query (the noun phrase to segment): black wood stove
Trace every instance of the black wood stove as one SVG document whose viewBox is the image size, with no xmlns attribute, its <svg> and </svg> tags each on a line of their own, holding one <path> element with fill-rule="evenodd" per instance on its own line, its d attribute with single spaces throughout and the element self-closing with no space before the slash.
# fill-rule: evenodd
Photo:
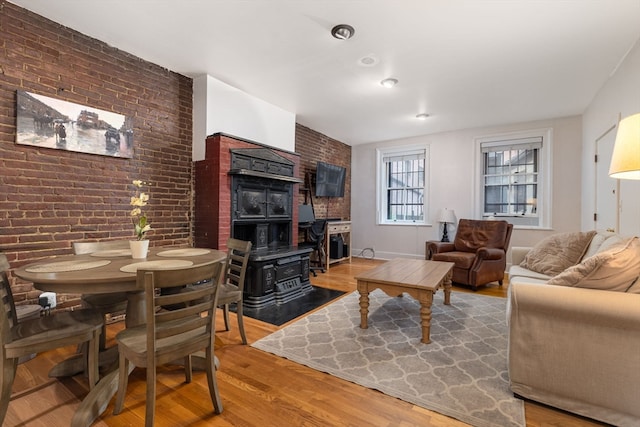
<svg viewBox="0 0 640 427">
<path fill-rule="evenodd" d="M 232 176 L 231 191 L 231 237 L 252 242 L 253 246 L 249 261 L 245 285 L 244 303 L 246 307 L 258 308 L 290 301 L 312 290 L 309 278 L 309 258 L 310 248 L 299 248 L 293 245 L 292 238 L 293 222 L 294 184 L 302 182 L 294 176 L 294 163 L 289 160 L 266 148 L 231 149 L 231 169 L 228 173 Z"/>
</svg>

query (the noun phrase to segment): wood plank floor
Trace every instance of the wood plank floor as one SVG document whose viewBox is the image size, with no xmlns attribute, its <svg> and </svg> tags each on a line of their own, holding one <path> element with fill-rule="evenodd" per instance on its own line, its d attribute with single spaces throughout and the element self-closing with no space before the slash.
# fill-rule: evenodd
<svg viewBox="0 0 640 427">
<path fill-rule="evenodd" d="M 223 414 L 214 415 L 208 393 L 205 373 L 196 372 L 192 383 L 185 385 L 183 371 L 177 367 L 162 368 L 158 376 L 156 422 L 158 427 L 195 426 L 425 426 L 465 426 L 466 424 L 402 401 L 241 344 L 234 317 L 231 332 L 221 331 L 223 322 L 219 312 L 217 322 L 218 336 L 224 344 L 215 351 L 221 363 L 217 376 L 224 407 Z M 13 389 L 14 397 L 10 404 L 4 426 L 52 427 L 68 425 L 79 402 L 87 393 L 87 386 L 82 376 L 60 380 L 48 379 L 47 373 L 51 366 L 74 352 L 74 347 L 61 350 L 47 352 L 19 366 L 18 373 Z M 119 427 L 144 425 L 145 404 L 145 371 L 138 368 L 131 375 L 124 410 L 118 417 L 113 415 L 113 398 L 106 411 L 94 425 Z M 354 277 L 360 272 L 378 265 L 380 261 L 354 258 L 351 264 L 345 263 L 331 266 L 330 271 L 311 279 L 314 285 L 350 292 L 356 289 Z M 525 406 L 527 426 L 603 426 L 598 423 L 533 403 L 527 402 Z M 245 323 L 249 344 L 280 328 L 245 317 Z M 507 285 L 500 287 L 496 284 L 482 289 L 477 293 L 505 297 Z M 108 326 L 108 336 L 112 345 L 114 334 L 124 326 L 119 322 Z M 454 291 L 469 292 L 462 288 L 454 287 Z"/>
</svg>

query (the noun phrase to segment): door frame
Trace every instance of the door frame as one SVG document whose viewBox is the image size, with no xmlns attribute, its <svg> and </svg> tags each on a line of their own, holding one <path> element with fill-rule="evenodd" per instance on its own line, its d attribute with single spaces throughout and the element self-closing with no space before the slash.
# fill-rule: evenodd
<svg viewBox="0 0 640 427">
<path fill-rule="evenodd" d="M 606 159 L 599 158 L 598 147 L 599 142 L 607 136 L 618 127 L 618 121 L 602 133 L 599 137 L 595 139 L 595 145 L 594 150 L 597 161 L 594 161 L 594 174 L 595 178 L 594 183 L 594 211 L 597 216 L 598 213 L 598 197 L 599 179 L 601 178 L 598 173 L 598 163 Z M 620 180 L 616 180 L 615 191 L 616 196 L 615 211 L 615 231 L 618 232 L 620 228 Z M 597 228 L 597 220 L 594 215 L 593 223 L 595 228 Z M 608 159 L 609 163 L 612 159 Z M 614 143 L 615 145 L 615 138 Z"/>
</svg>

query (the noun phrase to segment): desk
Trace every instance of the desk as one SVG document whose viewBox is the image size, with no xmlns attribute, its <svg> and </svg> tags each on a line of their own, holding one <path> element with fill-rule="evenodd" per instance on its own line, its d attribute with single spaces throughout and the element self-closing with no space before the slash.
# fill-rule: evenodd
<svg viewBox="0 0 640 427">
<path fill-rule="evenodd" d="M 329 221 L 327 225 L 327 230 L 325 240 L 326 269 L 329 270 L 330 264 L 337 263 L 343 261 L 347 261 L 351 262 L 351 221 Z M 331 236 L 335 235 L 342 235 L 343 241 L 346 246 L 346 255 L 344 252 L 342 257 L 335 258 L 331 258 Z"/>
<path fill-rule="evenodd" d="M 375 289 L 380 289 L 390 296 L 395 297 L 400 296 L 405 292 L 420 302 L 421 308 L 420 312 L 422 331 L 422 337 L 421 342 L 426 343 L 430 342 L 431 307 L 434 294 L 440 286 L 444 286 L 444 304 L 449 305 L 450 301 L 452 270 L 455 263 L 412 259 L 397 258 L 380 265 L 357 276 L 357 289 L 360 294 L 359 302 L 361 317 L 361 328 L 368 329 L 368 323 L 369 293 Z"/>
<path fill-rule="evenodd" d="M 14 271 L 14 275 L 33 283 L 38 290 L 61 293 L 90 294 L 120 292 L 128 292 L 128 300 L 125 322 L 126 326 L 134 326 L 143 323 L 145 314 L 144 292 L 137 287 L 135 272 L 121 272 L 121 268 L 131 264 L 147 261 L 171 261 L 175 260 L 190 261 L 196 266 L 213 261 L 223 261 L 226 257 L 226 251 L 210 250 L 200 255 L 188 256 L 187 248 L 182 252 L 162 253 L 177 248 L 151 248 L 146 259 L 132 259 L 130 255 L 122 256 L 113 256 L 113 252 L 102 257 L 97 254 L 73 255 L 50 258 L 23 266 Z M 118 370 L 114 369 L 102 378 L 81 403 L 73 418 L 71 427 L 87 427 L 101 414 L 105 411 L 111 399 L 117 391 L 118 381 Z M 71 271 L 53 272 L 33 271 L 47 264 L 62 262 L 70 263 L 99 261 L 110 260 L 108 264 L 92 268 Z M 62 375 L 73 370 L 77 365 L 72 358 L 69 364 L 62 364 L 54 368 L 57 375 Z M 196 253 L 205 251 L 199 249 Z"/>
</svg>

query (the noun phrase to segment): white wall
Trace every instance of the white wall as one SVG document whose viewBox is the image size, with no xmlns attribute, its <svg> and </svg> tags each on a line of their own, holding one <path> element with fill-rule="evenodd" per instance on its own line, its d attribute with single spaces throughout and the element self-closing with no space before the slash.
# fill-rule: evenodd
<svg viewBox="0 0 640 427">
<path fill-rule="evenodd" d="M 595 185 L 595 170 L 594 163 L 595 143 L 596 139 L 612 126 L 617 124 L 619 117 L 623 118 L 636 113 L 640 113 L 640 39 L 632 49 L 616 71 L 597 94 L 583 116 L 583 138 L 582 229 L 586 230 L 595 228 L 592 215 L 595 209 L 594 189 Z M 626 180 L 620 180 L 620 189 L 619 194 L 622 205 L 620 213 L 620 228 L 618 232 L 623 235 L 629 236 L 633 235 L 640 236 L 640 181 Z"/>
<path fill-rule="evenodd" d="M 207 75 L 201 75 L 193 79 L 194 104 L 193 119 L 193 161 L 205 159 L 205 140 L 207 136 L 219 132 L 224 133 L 288 151 L 295 151 L 295 114 L 265 102 Z"/>
<path fill-rule="evenodd" d="M 530 246 L 551 233 L 580 230 L 581 198 L 582 120 L 578 116 L 572 117 L 442 133 L 406 139 L 354 146 L 352 150 L 352 255 L 358 255 L 363 248 L 374 248 L 376 258 L 387 259 L 400 256 L 423 258 L 426 240 L 440 239 L 441 231 L 435 219 L 439 209 L 445 207 L 455 210 L 457 218 L 473 218 L 474 164 L 474 138 L 497 134 L 545 128 L 552 128 L 553 134 L 552 169 L 552 209 L 551 230 L 531 230 L 515 229 L 512 235 L 511 246 Z M 374 176 L 376 167 L 376 148 L 392 145 L 409 145 L 418 143 L 430 145 L 429 176 L 429 216 L 433 226 L 394 226 L 376 225 L 376 197 Z"/>
</svg>

